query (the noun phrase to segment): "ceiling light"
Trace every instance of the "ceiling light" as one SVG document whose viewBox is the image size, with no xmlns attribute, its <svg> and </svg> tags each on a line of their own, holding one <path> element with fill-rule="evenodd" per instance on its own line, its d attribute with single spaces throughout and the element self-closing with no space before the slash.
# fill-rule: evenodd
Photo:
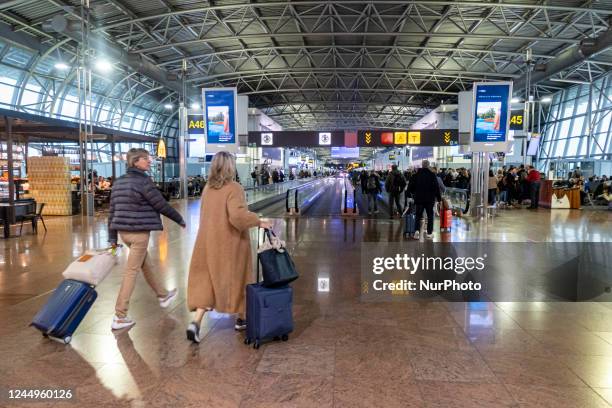
<svg viewBox="0 0 612 408">
<path fill-rule="evenodd" d="M 512 98 L 511 101 L 513 103 L 519 103 L 521 101 L 520 98 Z"/>
<path fill-rule="evenodd" d="M 70 68 L 66 63 L 62 62 L 57 62 L 54 66 L 55 69 L 60 70 L 68 70 Z"/>
<path fill-rule="evenodd" d="M 96 61 L 95 66 L 96 70 L 103 73 L 110 72 L 113 68 L 112 64 L 109 61 L 102 59 Z"/>
<path fill-rule="evenodd" d="M 544 97 L 539 101 L 542 103 L 548 103 L 552 102 L 552 98 L 550 97 Z"/>
<path fill-rule="evenodd" d="M 192 104 L 191 105 L 191 109 L 197 110 L 200 109 L 200 105 L 198 103 L 194 103 Z"/>
<path fill-rule="evenodd" d="M 173 109 L 173 105 L 171 104 L 166 104 L 165 103 L 164 108 L 169 110 L 172 109 Z"/>
</svg>

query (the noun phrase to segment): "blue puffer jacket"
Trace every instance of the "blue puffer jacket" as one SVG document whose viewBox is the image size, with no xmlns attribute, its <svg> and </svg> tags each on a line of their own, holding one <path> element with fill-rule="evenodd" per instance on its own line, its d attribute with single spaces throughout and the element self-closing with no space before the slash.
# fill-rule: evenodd
<svg viewBox="0 0 612 408">
<path fill-rule="evenodd" d="M 110 211 L 108 224 L 109 230 L 109 242 L 117 243 L 117 231 L 138 232 L 145 231 L 164 230 L 160 217 L 160 213 L 171 219 L 182 226 L 186 225 L 183 218 L 175 209 L 170 206 L 145 172 L 136 168 L 129 168 L 126 174 L 117 179 L 113 185 L 110 201 Z"/>
</svg>

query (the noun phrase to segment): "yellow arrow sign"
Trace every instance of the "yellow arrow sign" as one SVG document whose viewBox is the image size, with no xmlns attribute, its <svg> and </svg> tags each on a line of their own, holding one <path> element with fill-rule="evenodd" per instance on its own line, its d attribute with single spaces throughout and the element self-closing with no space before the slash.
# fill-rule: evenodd
<svg viewBox="0 0 612 408">
<path fill-rule="evenodd" d="M 372 136 L 371 132 L 366 132 L 365 135 L 365 140 L 366 144 L 370 144 L 372 140 Z"/>
<path fill-rule="evenodd" d="M 451 133 L 449 132 L 444 132 L 444 142 L 447 144 L 449 144 L 451 139 Z"/>
</svg>

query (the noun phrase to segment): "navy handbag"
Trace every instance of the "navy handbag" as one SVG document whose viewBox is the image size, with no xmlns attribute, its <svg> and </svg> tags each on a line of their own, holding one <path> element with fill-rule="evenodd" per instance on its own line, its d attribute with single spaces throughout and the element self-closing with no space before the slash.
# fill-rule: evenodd
<svg viewBox="0 0 612 408">
<path fill-rule="evenodd" d="M 277 238 L 273 231 L 266 229 L 264 239 L 265 246 L 261 248 L 258 254 L 258 267 L 261 262 L 262 274 L 263 278 L 262 285 L 266 287 L 275 287 L 285 285 L 295 280 L 299 277 L 292 259 L 284 246 L 284 243 Z M 268 239 L 268 243 L 265 243 L 266 236 Z"/>
</svg>

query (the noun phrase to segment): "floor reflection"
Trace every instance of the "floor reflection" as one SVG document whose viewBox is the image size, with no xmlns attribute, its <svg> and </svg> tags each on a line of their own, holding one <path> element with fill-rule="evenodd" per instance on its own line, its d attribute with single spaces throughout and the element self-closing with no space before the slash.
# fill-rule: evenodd
<svg viewBox="0 0 612 408">
<path fill-rule="evenodd" d="M 361 302 L 361 242 L 399 243 L 404 246 L 417 244 L 404 238 L 401 220 L 383 218 L 297 217 L 273 219 L 276 232 L 286 241 L 301 276 L 293 285 L 295 329 L 288 342 L 268 342 L 257 351 L 242 344 L 243 334 L 233 331 L 233 317 L 210 312 L 204 320 L 201 345 L 187 343 L 184 331 L 192 316 L 186 309 L 184 288 L 199 216 L 199 201 L 176 202 L 177 209 L 192 221 L 185 231 L 166 221 L 164 233 L 154 233 L 149 250 L 166 285 L 181 289 L 177 302 L 169 310 L 162 310 L 140 276 L 131 305 L 137 323 L 129 332 L 112 335 L 109 326 L 121 277 L 120 266 L 97 288 L 99 297 L 69 346 L 47 341 L 27 325 L 62 278 L 61 271 L 84 250 L 106 246 L 106 217 L 47 217 L 48 234 L 25 234 L 20 238 L 0 241 L 0 387 L 52 386 L 77 390 L 77 406 L 424 406 L 538 406 L 604 407 L 612 398 L 612 304 L 605 302 L 450 302 L 441 297 L 410 302 Z M 422 240 L 423 245 L 434 246 L 439 242 L 611 242 L 609 212 L 509 210 L 483 225 L 455 217 L 450 233 L 439 233 L 437 221 L 433 243 Z M 602 266 L 598 273 L 605 273 L 609 254 L 591 251 L 588 262 Z M 508 251 L 506 262 L 511 269 L 515 255 Z M 525 257 L 524 263 L 538 264 L 538 258 Z M 500 281 L 500 287 L 511 288 L 512 280 Z M 530 271 L 515 271 L 516 278 Z"/>
</svg>

